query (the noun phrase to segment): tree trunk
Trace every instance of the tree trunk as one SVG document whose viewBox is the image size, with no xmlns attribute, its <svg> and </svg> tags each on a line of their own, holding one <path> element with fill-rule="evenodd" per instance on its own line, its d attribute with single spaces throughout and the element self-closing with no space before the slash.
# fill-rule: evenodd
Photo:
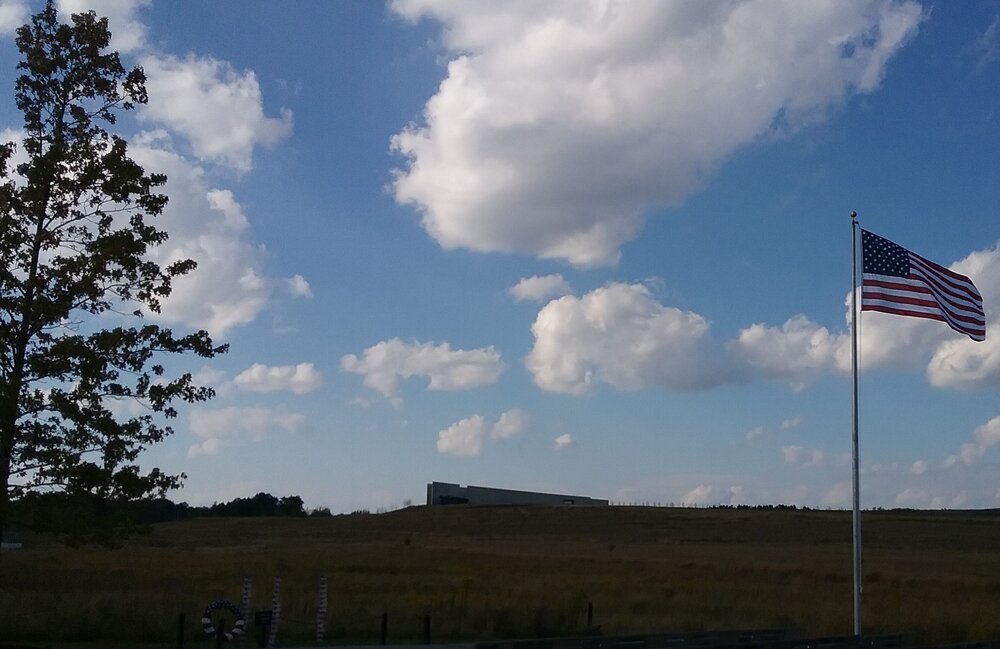
<svg viewBox="0 0 1000 649">
<path fill-rule="evenodd" d="M 0 393 L 0 543 L 2 543 L 4 530 L 8 528 L 10 503 L 10 497 L 9 488 L 13 451 L 14 431 L 16 423 L 16 408 L 11 402 L 10 395 Z M 3 555 L 2 547 L 0 548 L 0 563 Z"/>
<path fill-rule="evenodd" d="M 10 484 L 23 377 L 28 345 L 34 334 L 32 327 L 35 297 L 38 292 L 37 279 L 42 243 L 45 231 L 45 219 L 51 199 L 56 163 L 60 158 L 65 145 L 64 137 L 66 102 L 62 101 L 55 112 L 51 149 L 42 158 L 42 164 L 46 165 L 44 181 L 42 185 L 42 196 L 35 208 L 35 231 L 21 311 L 17 338 L 12 348 L 11 370 L 7 377 L 4 393 L 0 394 L 0 544 L 3 539 L 3 530 L 9 528 L 10 501 Z"/>
</svg>

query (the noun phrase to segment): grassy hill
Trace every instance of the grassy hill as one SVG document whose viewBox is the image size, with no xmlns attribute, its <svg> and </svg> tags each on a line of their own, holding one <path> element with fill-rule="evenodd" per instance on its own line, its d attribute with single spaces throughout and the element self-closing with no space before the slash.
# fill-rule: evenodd
<svg viewBox="0 0 1000 649">
<path fill-rule="evenodd" d="M 604 632 L 687 631 L 732 628 L 794 627 L 813 635 L 850 634 L 852 608 L 851 529 L 849 512 L 738 509 L 477 507 L 413 507 L 385 514 L 356 514 L 322 518 L 207 518 L 158 525 L 120 550 L 72 549 L 44 543 L 5 555 L 0 563 L 0 629 L 8 640 L 91 640 L 170 641 L 175 637 L 178 613 L 185 613 L 191 638 L 198 637 L 201 612 L 214 598 L 240 599 L 243 576 L 254 578 L 253 609 L 269 609 L 273 577 L 281 576 L 283 613 L 279 637 L 285 641 L 310 638 L 314 628 L 318 576 L 328 577 L 330 594 L 327 638 L 333 642 L 377 642 L 382 612 L 388 613 L 390 643 L 422 639 L 424 614 L 431 616 L 434 641 L 585 633 L 588 601 L 594 604 L 594 624 Z M 1000 639 L 1000 510 L 977 512 L 864 512 L 864 625 L 866 633 L 906 632 L 919 642 Z"/>
</svg>

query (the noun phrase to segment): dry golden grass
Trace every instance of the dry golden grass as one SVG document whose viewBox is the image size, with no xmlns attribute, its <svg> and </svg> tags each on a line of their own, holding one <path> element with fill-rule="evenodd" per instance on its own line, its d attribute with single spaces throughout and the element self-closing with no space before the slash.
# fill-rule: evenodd
<svg viewBox="0 0 1000 649">
<path fill-rule="evenodd" d="M 0 565 L 0 636 L 9 640 L 90 640 L 170 643 L 176 635 L 177 613 L 185 612 L 189 637 L 198 638 L 201 610 L 215 598 L 239 599 L 243 576 L 254 578 L 253 609 L 269 608 L 273 576 L 283 577 L 281 639 L 310 639 L 314 626 L 318 576 L 328 576 L 330 593 L 327 639 L 334 643 L 377 642 L 382 611 L 389 615 L 390 642 L 420 640 L 423 615 L 431 615 L 434 641 L 585 633 L 587 602 L 594 602 L 594 622 L 604 633 L 788 627 L 813 635 L 842 635 L 851 633 L 851 529 L 849 512 L 827 512 L 637 508 L 418 507 L 385 514 L 302 519 L 204 519 L 159 525 L 121 550 L 68 549 L 53 544 L 5 554 Z M 1000 512 L 879 512 L 863 514 L 865 541 L 864 628 L 866 633 L 905 632 L 918 643 L 1000 639 Z"/>
</svg>

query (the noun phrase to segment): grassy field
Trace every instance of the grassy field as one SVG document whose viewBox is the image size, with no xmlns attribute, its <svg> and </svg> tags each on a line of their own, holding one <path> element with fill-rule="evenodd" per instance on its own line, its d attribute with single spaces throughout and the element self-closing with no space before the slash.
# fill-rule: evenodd
<svg viewBox="0 0 1000 649">
<path fill-rule="evenodd" d="M 120 550 L 72 549 L 46 543 L 4 555 L 0 564 L 0 638 L 6 641 L 81 641 L 160 642 L 173 647 L 179 612 L 186 614 L 188 637 L 200 638 L 200 613 L 214 598 L 240 599 L 243 576 L 254 578 L 253 609 L 269 608 L 273 576 L 282 577 L 281 643 L 310 639 L 314 628 L 318 576 L 329 578 L 328 640 L 333 643 L 378 642 L 382 612 L 388 613 L 390 642 L 420 641 L 424 615 L 430 615 L 434 642 L 586 633 L 588 602 L 593 602 L 595 623 L 604 633 L 788 627 L 813 635 L 849 635 L 852 623 L 851 530 L 849 512 L 714 510 L 627 507 L 585 508 L 464 507 L 454 506 L 319 518 L 200 519 L 158 525 Z M 918 643 L 1000 639 L 1000 511 L 986 512 L 865 512 L 864 627 L 866 633 L 906 632 Z"/>
</svg>

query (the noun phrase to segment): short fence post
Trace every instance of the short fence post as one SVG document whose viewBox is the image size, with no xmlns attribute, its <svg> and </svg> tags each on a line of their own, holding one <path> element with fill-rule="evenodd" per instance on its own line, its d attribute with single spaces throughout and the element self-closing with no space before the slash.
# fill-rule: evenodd
<svg viewBox="0 0 1000 649">
<path fill-rule="evenodd" d="M 259 644 L 262 649 L 266 648 L 267 646 L 270 629 L 270 624 L 266 624 L 260 626 L 260 635 Z"/>
<path fill-rule="evenodd" d="M 588 628 L 591 628 L 593 625 L 593 602 L 588 600 L 587 624 Z"/>
<path fill-rule="evenodd" d="M 185 616 L 183 612 L 178 615 L 177 632 L 177 643 L 176 645 L 177 649 L 183 649 L 184 643 L 184 636 Z"/>
<path fill-rule="evenodd" d="M 431 620 L 430 615 L 425 615 L 423 620 L 424 626 L 424 644 L 427 645 L 431 644 Z"/>
<path fill-rule="evenodd" d="M 215 649 L 221 649 L 223 645 L 225 638 L 225 627 L 226 621 L 223 617 L 219 619 L 218 627 L 216 628 L 215 643 Z"/>
<path fill-rule="evenodd" d="M 383 612 L 381 619 L 381 626 L 380 645 L 387 645 L 388 617 L 387 612 Z"/>
</svg>

